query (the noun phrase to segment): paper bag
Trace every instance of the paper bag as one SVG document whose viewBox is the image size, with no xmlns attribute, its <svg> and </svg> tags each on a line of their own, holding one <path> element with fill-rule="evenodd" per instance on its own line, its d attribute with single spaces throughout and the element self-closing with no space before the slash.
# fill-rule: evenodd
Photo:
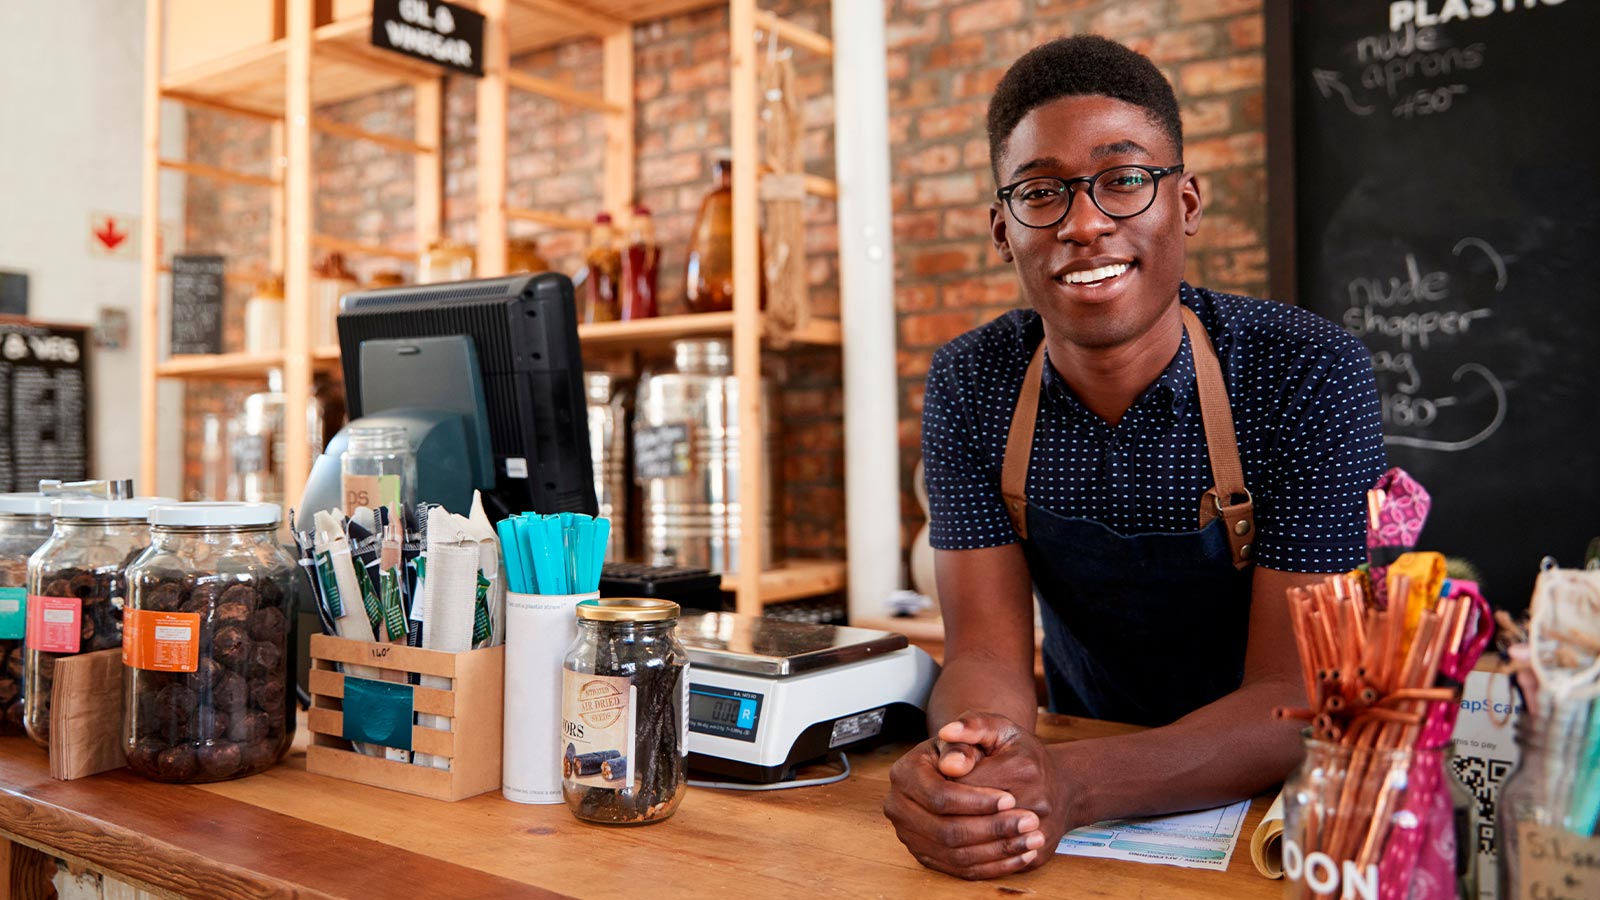
<svg viewBox="0 0 1600 900">
<path fill-rule="evenodd" d="M 61 780 L 73 780 L 124 766 L 126 762 L 123 738 L 124 701 L 124 666 L 120 647 L 94 652 L 62 657 L 56 661 L 52 691 L 49 757 L 52 777 Z"/>
</svg>

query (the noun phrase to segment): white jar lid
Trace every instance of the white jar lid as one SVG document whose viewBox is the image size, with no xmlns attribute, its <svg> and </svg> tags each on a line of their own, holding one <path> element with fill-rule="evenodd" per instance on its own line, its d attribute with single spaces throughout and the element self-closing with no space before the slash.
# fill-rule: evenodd
<svg viewBox="0 0 1600 900">
<path fill-rule="evenodd" d="M 164 502 L 149 509 L 149 521 L 152 526 L 167 527 L 242 527 L 275 525 L 281 520 L 282 510 L 279 504 L 251 502 L 196 502 L 174 503 Z"/>
<path fill-rule="evenodd" d="M 168 504 L 178 502 L 170 498 L 154 497 L 136 497 L 127 499 L 111 500 L 100 498 L 56 498 L 53 502 L 53 513 L 56 518 L 99 519 L 146 519 L 152 507 L 158 504 Z"/>
<path fill-rule="evenodd" d="M 41 493 L 29 492 L 27 493 L 10 493 L 0 494 L 0 514 L 10 515 L 51 516 L 54 498 Z"/>
</svg>

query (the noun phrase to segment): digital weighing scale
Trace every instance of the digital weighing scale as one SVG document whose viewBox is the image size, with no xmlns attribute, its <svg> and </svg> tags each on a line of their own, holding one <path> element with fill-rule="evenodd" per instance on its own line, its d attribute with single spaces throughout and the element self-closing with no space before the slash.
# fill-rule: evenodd
<svg viewBox="0 0 1600 900">
<path fill-rule="evenodd" d="M 883 734 L 925 734 L 924 710 L 939 667 L 901 634 L 860 628 L 805 624 L 725 613 L 685 613 L 676 630 L 690 657 L 688 762 L 691 769 L 757 783 L 774 783 L 789 777 L 796 766 Z"/>
</svg>

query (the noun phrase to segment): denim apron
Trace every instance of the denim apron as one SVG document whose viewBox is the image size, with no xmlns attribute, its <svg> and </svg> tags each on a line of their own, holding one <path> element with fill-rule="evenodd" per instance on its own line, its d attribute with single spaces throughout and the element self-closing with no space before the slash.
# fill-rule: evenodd
<svg viewBox="0 0 1600 900">
<path fill-rule="evenodd" d="M 1190 308 L 1180 307 L 1194 357 L 1203 424 L 1215 486 L 1200 498 L 1199 527 L 1195 531 L 1125 535 L 1089 519 L 1064 516 L 1026 501 L 1025 488 L 1043 371 L 1045 341 L 1041 341 L 1030 363 L 1013 417 L 1002 472 L 1002 493 L 1028 562 L 1044 628 L 1043 650 L 1050 708 L 1052 712 L 1152 726 L 1165 725 L 1233 691 L 1241 684 L 1251 595 L 1253 509 L 1243 478 L 1226 391 L 1212 341 Z"/>
</svg>

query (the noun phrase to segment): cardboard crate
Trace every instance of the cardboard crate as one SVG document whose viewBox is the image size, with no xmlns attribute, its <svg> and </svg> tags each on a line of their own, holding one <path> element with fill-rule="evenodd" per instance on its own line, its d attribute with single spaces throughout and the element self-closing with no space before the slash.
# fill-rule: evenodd
<svg viewBox="0 0 1600 900">
<path fill-rule="evenodd" d="M 501 788 L 504 646 L 455 653 L 349 640 L 326 635 L 312 635 L 310 649 L 312 669 L 308 680 L 312 703 L 307 719 L 312 738 L 307 750 L 307 771 L 450 802 Z M 412 725 L 412 750 L 449 759 L 451 767 L 447 770 L 360 754 L 344 736 L 343 704 L 346 675 L 337 670 L 341 664 L 373 667 L 395 683 L 408 681 L 411 674 L 450 679 L 449 688 L 411 686 L 414 713 L 448 717 L 447 730 Z"/>
</svg>

